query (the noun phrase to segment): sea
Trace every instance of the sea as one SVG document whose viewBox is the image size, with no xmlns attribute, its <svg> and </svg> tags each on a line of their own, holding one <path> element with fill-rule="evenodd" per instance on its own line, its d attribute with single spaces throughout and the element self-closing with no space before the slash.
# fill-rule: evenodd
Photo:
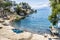
<svg viewBox="0 0 60 40">
<path fill-rule="evenodd" d="M 51 23 L 50 22 L 48 19 L 48 17 L 51 13 L 51 8 L 50 7 L 47 7 L 43 8 L 36 9 L 37 11 L 37 13 L 34 13 L 21 20 L 16 21 L 14 24 L 16 27 L 16 28 L 20 28 L 19 29 L 31 32 L 37 33 L 44 32 L 48 32 L 49 31 L 49 27 Z"/>
</svg>

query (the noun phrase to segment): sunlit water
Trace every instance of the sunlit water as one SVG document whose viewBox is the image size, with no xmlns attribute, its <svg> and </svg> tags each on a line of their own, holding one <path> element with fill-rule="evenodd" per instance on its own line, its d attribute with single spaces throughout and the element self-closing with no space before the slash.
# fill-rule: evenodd
<svg viewBox="0 0 60 40">
<path fill-rule="evenodd" d="M 42 31 L 40 32 L 44 32 L 48 31 L 50 24 L 49 20 L 48 19 L 49 14 L 50 16 L 51 11 L 50 7 L 45 7 L 47 8 L 37 9 L 37 13 L 34 13 L 30 15 L 24 19 L 17 21 L 14 23 L 16 27 L 20 28 L 20 29 L 29 31 L 34 32 L 36 33 Z"/>
</svg>

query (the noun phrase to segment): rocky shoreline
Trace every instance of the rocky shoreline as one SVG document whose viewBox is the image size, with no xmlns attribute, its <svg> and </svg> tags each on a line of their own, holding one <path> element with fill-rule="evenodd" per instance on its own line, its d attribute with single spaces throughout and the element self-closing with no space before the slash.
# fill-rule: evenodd
<svg viewBox="0 0 60 40">
<path fill-rule="evenodd" d="M 10 3 L 11 1 L 8 2 L 8 1 L 0 1 L 0 2 L 2 2 L 1 4 L 5 4 L 5 5 L 3 5 L 0 7 L 0 40 L 49 40 L 53 38 L 59 38 L 57 36 L 55 36 L 54 37 L 49 34 L 46 34 L 46 33 L 44 35 L 39 35 L 39 34 L 31 33 L 31 32 L 27 32 L 25 29 L 23 32 L 20 33 L 16 33 L 12 29 L 17 29 L 11 25 L 11 22 L 15 21 L 15 20 L 20 20 L 20 19 L 23 19 L 30 14 L 34 12 L 37 12 L 37 10 L 34 11 L 33 9 L 31 9 L 31 7 L 28 5 L 28 3 L 23 3 L 23 2 L 22 3 L 18 4 L 18 6 L 17 5 L 15 6 L 15 3 L 14 6 L 11 6 L 12 5 L 12 3 Z M 15 8 L 13 8 L 13 10 L 12 10 L 12 7 L 16 7 L 16 9 Z M 5 8 L 4 6 L 6 6 Z M 24 5 L 22 6 L 22 5 Z M 9 4 L 8 3 L 9 3 Z M 8 4 L 8 5 L 7 4 Z M 6 5 L 7 5 L 7 6 Z M 10 9 L 11 8 L 11 9 Z"/>
<path fill-rule="evenodd" d="M 6 24 L 6 23 L 10 25 L 6 25 L 5 25 L 2 23 L 0 23 L 0 40 L 49 40 L 49 38 L 57 38 L 59 37 L 55 36 L 54 37 L 49 34 L 46 34 L 42 35 L 36 34 L 29 32 L 24 31 L 18 34 L 12 31 L 12 29 L 16 29 L 12 26 L 11 27 L 10 22 L 12 20 L 4 20 L 5 24 Z"/>
</svg>

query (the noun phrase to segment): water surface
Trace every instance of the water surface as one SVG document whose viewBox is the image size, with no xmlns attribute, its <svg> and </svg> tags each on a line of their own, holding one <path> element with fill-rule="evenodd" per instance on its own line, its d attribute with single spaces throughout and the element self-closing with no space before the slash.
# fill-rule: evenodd
<svg viewBox="0 0 60 40">
<path fill-rule="evenodd" d="M 46 8 L 37 9 L 37 13 L 34 13 L 30 15 L 24 19 L 20 20 L 16 22 L 15 21 L 15 26 L 20 28 L 20 29 L 29 31 L 34 32 L 41 32 L 39 31 L 44 32 L 45 32 L 49 29 L 50 23 L 48 19 L 49 14 L 50 16 L 51 11 L 50 7 L 46 7 Z"/>
</svg>

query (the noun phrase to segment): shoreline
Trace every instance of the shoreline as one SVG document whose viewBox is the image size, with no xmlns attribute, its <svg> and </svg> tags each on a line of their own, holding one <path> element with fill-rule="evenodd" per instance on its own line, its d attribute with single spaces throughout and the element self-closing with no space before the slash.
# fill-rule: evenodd
<svg viewBox="0 0 60 40">
<path fill-rule="evenodd" d="M 1 27 L 0 32 L 0 40 L 49 40 L 49 38 L 57 38 L 59 37 L 55 36 L 54 37 L 49 34 L 44 33 L 43 35 L 39 34 L 32 33 L 27 31 L 28 30 L 24 30 L 24 32 L 18 34 L 12 31 L 12 29 L 17 29 L 13 27 L 14 26 L 8 25 L 9 26 L 3 25 L 1 22 L 0 24 L 0 29 Z M 8 23 L 10 23 L 10 21 L 8 20 L 4 20 Z M 46 36 L 48 37 L 45 37 Z"/>
<path fill-rule="evenodd" d="M 27 32 L 30 32 L 34 34 L 44 34 L 45 33 L 50 34 L 50 30 L 48 29 L 40 30 L 36 29 L 38 30 L 31 30 L 27 28 L 24 28 L 20 26 L 19 27 L 15 25 L 14 26 L 14 21 L 12 24 L 14 28 L 21 30 L 23 30 Z"/>
</svg>

